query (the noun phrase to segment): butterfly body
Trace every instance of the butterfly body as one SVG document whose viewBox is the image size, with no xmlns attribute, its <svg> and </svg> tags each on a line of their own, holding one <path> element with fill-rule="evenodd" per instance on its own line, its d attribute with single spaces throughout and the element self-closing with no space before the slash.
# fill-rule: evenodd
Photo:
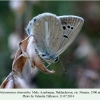
<svg viewBox="0 0 100 100">
<path fill-rule="evenodd" d="M 26 28 L 26 31 L 28 35 L 34 34 L 33 35 L 36 40 L 36 45 L 35 47 L 36 51 L 41 58 L 46 61 L 50 63 L 53 62 L 58 62 L 59 60 L 59 55 L 64 52 L 67 48 L 73 41 L 78 34 L 81 29 L 84 22 L 83 18 L 76 16 L 68 15 L 70 16 L 57 16 L 53 14 L 49 13 L 42 13 L 44 14 L 39 14 L 39 15 L 35 17 L 31 20 Z"/>
</svg>

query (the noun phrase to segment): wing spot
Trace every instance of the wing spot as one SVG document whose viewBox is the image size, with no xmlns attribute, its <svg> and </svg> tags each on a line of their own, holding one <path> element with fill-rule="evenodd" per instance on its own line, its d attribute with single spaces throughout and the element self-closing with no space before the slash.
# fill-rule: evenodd
<svg viewBox="0 0 100 100">
<path fill-rule="evenodd" d="M 34 22 L 36 22 L 36 19 L 34 19 Z"/>
<path fill-rule="evenodd" d="M 66 26 L 63 26 L 64 31 L 66 28 Z"/>
<path fill-rule="evenodd" d="M 28 34 L 30 34 L 30 32 L 29 27 L 27 31 L 28 31 Z"/>
<path fill-rule="evenodd" d="M 70 28 L 73 29 L 73 26 Z"/>
<path fill-rule="evenodd" d="M 70 28 L 70 25 L 69 25 L 66 27 Z"/>
<path fill-rule="evenodd" d="M 31 26 L 31 23 L 30 24 Z"/>
<path fill-rule="evenodd" d="M 65 35 L 62 37 L 69 38 L 67 37 L 69 36 Z"/>
</svg>

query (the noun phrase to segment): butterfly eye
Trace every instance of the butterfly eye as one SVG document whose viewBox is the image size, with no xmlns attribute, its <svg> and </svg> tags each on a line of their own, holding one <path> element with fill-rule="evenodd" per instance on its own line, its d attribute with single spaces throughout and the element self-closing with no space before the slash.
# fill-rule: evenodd
<svg viewBox="0 0 100 100">
<path fill-rule="evenodd" d="M 44 54 L 42 54 L 42 56 L 47 56 Z"/>
<path fill-rule="evenodd" d="M 34 19 L 34 22 L 36 22 L 36 19 Z"/>
<path fill-rule="evenodd" d="M 66 26 L 63 26 L 64 31 L 66 28 Z"/>
<path fill-rule="evenodd" d="M 59 61 L 59 57 L 56 57 L 55 60 L 55 62 L 58 62 Z"/>
</svg>

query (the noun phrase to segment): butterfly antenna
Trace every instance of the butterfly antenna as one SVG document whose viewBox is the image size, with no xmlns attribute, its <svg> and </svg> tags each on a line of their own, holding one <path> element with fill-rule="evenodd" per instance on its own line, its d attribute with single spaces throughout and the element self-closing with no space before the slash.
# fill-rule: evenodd
<svg viewBox="0 0 100 100">
<path fill-rule="evenodd" d="M 63 65 L 63 64 L 60 59 L 60 63 L 66 75 L 67 72 L 64 66 Z"/>
</svg>

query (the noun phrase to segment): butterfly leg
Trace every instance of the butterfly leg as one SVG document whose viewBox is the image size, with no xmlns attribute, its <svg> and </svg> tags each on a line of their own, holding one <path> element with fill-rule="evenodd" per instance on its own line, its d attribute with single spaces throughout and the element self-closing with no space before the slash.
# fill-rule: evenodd
<svg viewBox="0 0 100 100">
<path fill-rule="evenodd" d="M 49 67 L 51 63 L 48 63 L 47 68 Z"/>
</svg>

